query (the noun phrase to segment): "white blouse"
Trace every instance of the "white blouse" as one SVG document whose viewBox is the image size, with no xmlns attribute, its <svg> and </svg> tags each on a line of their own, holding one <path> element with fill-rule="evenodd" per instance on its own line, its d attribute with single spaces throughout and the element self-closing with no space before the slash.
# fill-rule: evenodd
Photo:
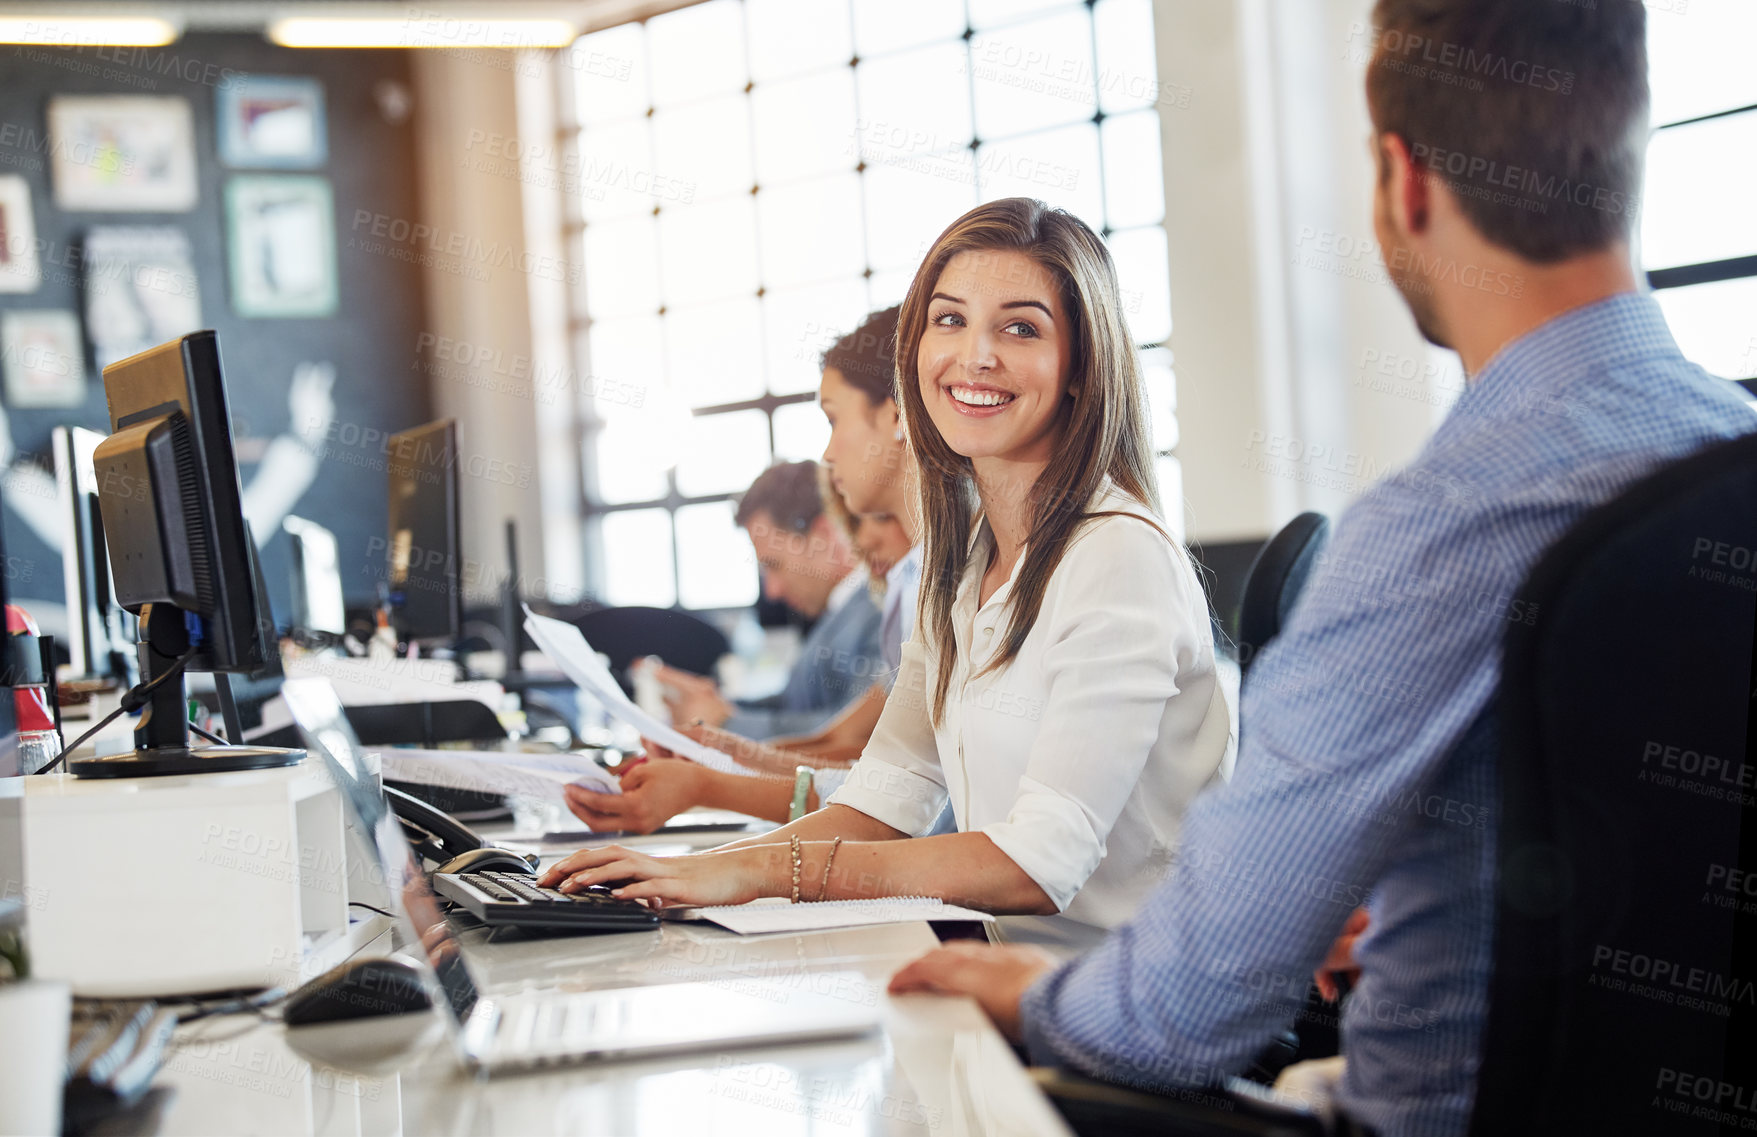
<svg viewBox="0 0 1757 1137">
<path fill-rule="evenodd" d="M 956 654 L 941 727 L 932 727 L 928 701 L 938 672 L 938 651 L 920 635 L 905 643 L 898 679 L 864 754 L 829 803 L 847 805 L 908 834 L 926 832 L 949 796 L 959 831 L 984 833 L 1044 890 L 1064 917 L 1103 930 L 1128 920 L 1170 867 L 1183 813 L 1195 794 L 1230 767 L 1233 742 L 1228 706 L 1217 678 L 1206 598 L 1186 554 L 1146 520 L 1149 510 L 1109 487 L 1090 506 L 1133 515 L 1095 519 L 1077 530 L 1048 583 L 1037 619 L 1014 660 L 995 672 L 974 678 L 1004 638 L 1013 578 L 978 607 L 979 585 L 994 543 L 987 522 L 979 523 L 953 609 Z"/>
</svg>

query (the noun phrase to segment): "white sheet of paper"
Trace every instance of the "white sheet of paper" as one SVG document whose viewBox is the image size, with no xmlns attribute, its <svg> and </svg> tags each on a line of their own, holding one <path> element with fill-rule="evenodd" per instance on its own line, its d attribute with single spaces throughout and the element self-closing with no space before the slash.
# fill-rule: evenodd
<svg viewBox="0 0 1757 1137">
<path fill-rule="evenodd" d="M 775 897 L 739 905 L 701 907 L 667 913 L 668 918 L 693 922 L 710 921 L 741 935 L 809 931 L 868 925 L 933 920 L 964 920 L 990 922 L 996 920 L 992 914 L 947 904 L 935 898 L 899 897 L 792 904 Z"/>
<path fill-rule="evenodd" d="M 385 749 L 378 752 L 384 779 L 440 786 L 455 789 L 563 800 L 562 786 L 576 783 L 598 792 L 621 793 L 616 777 L 585 756 L 566 754 L 541 754 L 476 751 Z"/>
<path fill-rule="evenodd" d="M 536 614 L 525 606 L 525 628 L 537 645 L 570 680 L 600 702 L 611 715 L 636 729 L 640 734 L 686 758 L 721 772 L 753 776 L 755 771 L 740 765 L 725 753 L 697 742 L 644 711 L 626 696 L 615 679 L 603 665 L 578 628 L 571 624 Z"/>
</svg>

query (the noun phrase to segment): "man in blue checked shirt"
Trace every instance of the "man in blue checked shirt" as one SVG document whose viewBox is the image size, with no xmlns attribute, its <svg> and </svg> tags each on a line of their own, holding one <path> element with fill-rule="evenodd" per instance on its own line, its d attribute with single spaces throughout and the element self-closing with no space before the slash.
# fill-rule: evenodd
<svg viewBox="0 0 1757 1137">
<path fill-rule="evenodd" d="M 1285 631 L 1255 662 L 1244 697 L 1236 777 L 1193 803 L 1174 867 L 1140 912 L 1089 954 L 1061 966 L 1028 949 L 956 945 L 931 953 L 897 973 L 892 990 L 968 993 L 1038 1061 L 1157 1091 L 1205 1085 L 1238 1071 L 1298 1012 L 1308 979 L 1363 903 L 1369 916 L 1351 954 L 1362 975 L 1343 1012 L 1344 1074 L 1337 1101 L 1352 1124 L 1385 1134 L 1463 1134 L 1471 1111 L 1492 964 L 1499 649 L 1509 622 L 1538 619 L 1515 597 L 1531 566 L 1578 518 L 1656 468 L 1757 425 L 1733 386 L 1682 358 L 1653 299 L 1641 292 L 1629 255 L 1647 131 L 1645 20 L 1641 3 L 1542 4 L 1524 0 L 1378 0 L 1367 84 L 1378 173 L 1373 219 L 1387 267 L 1426 338 L 1460 353 L 1470 384 L 1421 454 L 1346 512 Z"/>
</svg>

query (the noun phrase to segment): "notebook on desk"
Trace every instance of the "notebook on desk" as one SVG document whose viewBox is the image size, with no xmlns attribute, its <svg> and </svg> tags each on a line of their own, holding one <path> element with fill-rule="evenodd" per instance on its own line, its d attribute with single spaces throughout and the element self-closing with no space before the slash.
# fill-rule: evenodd
<svg viewBox="0 0 1757 1137">
<path fill-rule="evenodd" d="M 712 922 L 742 935 L 814 931 L 857 926 L 924 921 L 995 921 L 993 914 L 952 905 L 931 897 L 885 897 L 865 899 L 795 903 L 772 898 L 739 905 L 680 908 L 661 912 L 661 919 Z"/>
</svg>

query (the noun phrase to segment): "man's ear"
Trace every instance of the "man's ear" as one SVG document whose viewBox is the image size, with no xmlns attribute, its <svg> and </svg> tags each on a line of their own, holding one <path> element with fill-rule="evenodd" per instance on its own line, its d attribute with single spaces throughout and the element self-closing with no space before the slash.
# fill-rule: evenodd
<svg viewBox="0 0 1757 1137">
<path fill-rule="evenodd" d="M 1399 135 L 1387 133 L 1379 136 L 1379 159 L 1382 164 L 1381 177 L 1387 179 L 1386 195 L 1391 211 L 1392 220 L 1397 230 L 1414 236 L 1427 232 L 1431 218 L 1433 179 L 1436 175 L 1415 160 L 1405 140 Z"/>
</svg>

